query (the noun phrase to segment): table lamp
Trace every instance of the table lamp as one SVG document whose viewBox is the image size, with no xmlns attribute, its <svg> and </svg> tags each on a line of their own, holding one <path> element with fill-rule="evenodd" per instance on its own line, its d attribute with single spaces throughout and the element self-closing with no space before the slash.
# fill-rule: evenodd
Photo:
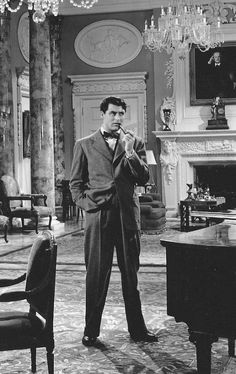
<svg viewBox="0 0 236 374">
<path fill-rule="evenodd" d="M 152 167 L 153 165 L 157 165 L 157 163 L 154 154 L 152 150 L 146 150 L 147 163 L 150 167 L 149 168 L 149 172 L 150 176 L 145 188 L 145 192 L 146 192 L 148 187 L 152 187 L 155 186 L 156 188 L 156 185 L 154 181 L 154 177 Z"/>
</svg>

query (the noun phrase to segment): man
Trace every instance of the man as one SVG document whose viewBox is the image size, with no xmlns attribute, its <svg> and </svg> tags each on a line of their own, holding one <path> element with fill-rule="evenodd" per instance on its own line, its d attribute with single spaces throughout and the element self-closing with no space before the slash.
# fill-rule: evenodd
<svg viewBox="0 0 236 374">
<path fill-rule="evenodd" d="M 222 58 L 220 51 L 215 51 L 212 55 L 208 62 L 209 67 L 208 72 L 208 84 L 210 92 L 210 98 L 220 97 L 222 98 L 235 97 L 236 92 L 234 78 L 233 73 L 229 67 Z"/>
<path fill-rule="evenodd" d="M 138 281 L 137 276 L 139 265 L 140 241 L 140 214 L 138 197 L 135 192 L 135 185 L 145 185 L 150 177 L 146 160 L 146 155 L 143 141 L 130 131 L 123 133 L 120 127 L 123 123 L 126 110 L 126 104 L 122 99 L 114 97 L 108 97 L 101 103 L 100 108 L 103 121 L 101 127 L 93 134 L 77 141 L 74 148 L 74 155 L 72 164 L 70 186 L 73 199 L 79 207 L 86 211 L 86 222 L 84 246 L 85 252 L 85 261 L 87 273 L 86 278 L 86 307 L 85 328 L 82 343 L 86 346 L 95 346 L 100 332 L 100 325 L 111 273 L 114 248 L 116 246 L 118 266 L 121 272 L 122 287 L 128 328 L 131 338 L 136 341 L 144 341 L 153 342 L 158 340 L 156 336 L 147 330 L 143 317 L 141 309 L 140 295 L 137 286 Z"/>
</svg>

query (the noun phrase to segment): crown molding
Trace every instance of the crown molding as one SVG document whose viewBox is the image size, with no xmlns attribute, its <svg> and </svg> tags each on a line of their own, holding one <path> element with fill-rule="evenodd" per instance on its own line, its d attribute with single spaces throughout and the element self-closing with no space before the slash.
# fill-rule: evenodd
<svg viewBox="0 0 236 374">
<path fill-rule="evenodd" d="M 108 13 L 134 11 L 134 9 L 138 11 L 152 9 L 157 8 L 163 5 L 163 0 L 105 0 L 99 0 L 92 8 L 88 9 L 84 9 L 75 7 L 67 0 L 60 4 L 59 11 L 60 15 L 73 15 L 77 14 L 81 15 L 85 14 Z"/>
<path fill-rule="evenodd" d="M 80 15 L 87 14 L 106 13 L 123 12 L 136 10 L 137 11 L 159 8 L 162 6 L 168 6 L 170 2 L 169 0 L 99 0 L 93 7 L 89 9 L 84 9 L 75 7 L 68 1 L 70 0 L 66 0 L 60 4 L 59 9 L 59 14 L 64 15 Z M 215 0 L 208 0 L 210 1 L 202 0 L 195 1 L 194 2 L 201 4 L 209 4 L 215 2 Z M 236 3 L 236 0 L 227 1 L 219 0 L 220 3 L 231 4 Z"/>
</svg>

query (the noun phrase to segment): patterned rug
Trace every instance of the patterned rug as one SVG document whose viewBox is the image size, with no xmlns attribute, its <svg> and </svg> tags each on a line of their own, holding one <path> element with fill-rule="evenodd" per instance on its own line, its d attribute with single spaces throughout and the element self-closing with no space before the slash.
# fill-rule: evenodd
<svg viewBox="0 0 236 374">
<path fill-rule="evenodd" d="M 86 348 L 81 343 L 84 326 L 85 286 L 84 287 L 85 273 L 82 268 L 83 262 L 82 235 L 68 235 L 58 239 L 58 265 L 56 287 L 55 310 L 55 374 L 67 373 L 72 374 L 115 374 L 119 373 L 146 374 L 170 374 L 189 374 L 196 373 L 196 358 L 194 345 L 189 342 L 187 327 L 184 323 L 176 323 L 174 319 L 166 314 L 166 284 L 165 261 L 165 250 L 160 246 L 159 242 L 161 235 L 173 235 L 172 230 L 159 235 L 150 235 L 142 236 L 142 255 L 141 260 L 142 266 L 139 273 L 139 285 L 144 317 L 148 328 L 159 335 L 159 343 L 134 343 L 128 335 L 121 290 L 120 275 L 116 266 L 114 266 L 102 321 L 100 343 L 97 347 Z M 13 352 L 1 352 L 0 369 L 0 374 L 9 374 L 30 373 L 30 355 L 28 351 L 15 351 Z M 1 277 L 15 277 L 21 274 L 26 264 L 29 248 L 1 257 Z M 222 374 L 228 360 L 226 340 L 221 339 L 212 347 L 212 374 Z M 47 373 L 45 349 L 39 349 L 37 356 L 37 374 L 43 374 Z M 19 310 L 27 309 L 23 302 L 5 304 L 1 303 L 0 308 L 4 310 L 15 308 Z"/>
<path fill-rule="evenodd" d="M 165 254 L 165 248 L 160 245 L 160 239 L 167 236 L 168 237 L 176 235 L 178 231 L 178 225 L 177 228 L 169 228 L 158 234 L 151 235 L 144 233 L 141 236 L 141 247 L 140 262 L 142 266 L 150 266 L 154 265 L 161 266 L 165 265 L 166 261 Z M 58 264 L 75 265 L 84 265 L 84 255 L 83 246 L 84 236 L 83 231 L 77 231 L 79 232 L 70 233 L 58 238 Z M 13 250 L 10 249 L 9 244 L 3 244 L 0 255 L 1 263 L 9 262 L 20 263 L 25 263 L 27 260 L 31 245 L 24 246 L 23 248 L 15 245 Z M 116 253 L 114 253 L 114 264 L 117 264 L 116 257 Z M 33 242 L 35 236 L 33 236 L 31 242 Z"/>
</svg>

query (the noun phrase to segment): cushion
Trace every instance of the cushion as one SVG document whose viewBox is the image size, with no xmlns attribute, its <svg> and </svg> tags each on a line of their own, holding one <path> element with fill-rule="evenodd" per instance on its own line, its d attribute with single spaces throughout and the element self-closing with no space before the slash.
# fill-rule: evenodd
<svg viewBox="0 0 236 374">
<path fill-rule="evenodd" d="M 0 341 L 9 337 L 17 338 L 17 336 L 28 335 L 32 336 L 36 334 L 37 336 L 44 328 L 44 322 L 39 318 L 35 315 L 25 312 L 12 311 L 10 312 L 0 312 Z"/>
<path fill-rule="evenodd" d="M 147 195 L 146 193 L 145 195 L 143 195 L 139 196 L 139 200 L 141 203 L 144 202 L 152 202 L 153 200 L 153 198 L 152 197 Z"/>
<path fill-rule="evenodd" d="M 35 210 L 30 209 L 32 208 L 19 207 L 17 207 L 12 210 L 12 216 L 20 218 L 29 218 L 38 216 L 38 212 Z"/>
<path fill-rule="evenodd" d="M 165 204 L 164 206 L 163 202 L 155 200 L 154 201 L 149 203 L 152 208 L 165 208 Z"/>
<path fill-rule="evenodd" d="M 148 205 L 141 204 L 140 206 L 140 210 L 141 214 L 148 215 L 152 212 L 152 207 Z"/>
<path fill-rule="evenodd" d="M 161 199 L 160 198 L 160 194 L 158 193 L 150 193 L 152 192 L 148 193 L 145 195 L 152 198 L 152 200 L 156 200 L 160 201 Z"/>
</svg>

